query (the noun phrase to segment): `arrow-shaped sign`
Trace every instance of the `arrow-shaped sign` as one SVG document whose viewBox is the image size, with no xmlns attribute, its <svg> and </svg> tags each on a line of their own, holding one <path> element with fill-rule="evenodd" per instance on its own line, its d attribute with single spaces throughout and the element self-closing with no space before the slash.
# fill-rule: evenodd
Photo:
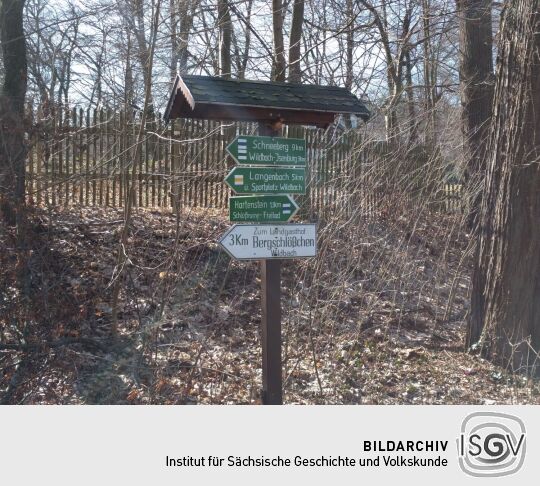
<svg viewBox="0 0 540 486">
<path fill-rule="evenodd" d="M 234 159 L 239 165 L 278 166 L 306 166 L 306 143 L 304 139 L 240 135 L 233 140 L 225 149 Z"/>
<path fill-rule="evenodd" d="M 224 180 L 237 194 L 306 194 L 305 175 L 305 168 L 288 168 L 266 167 L 234 167 Z"/>
<path fill-rule="evenodd" d="M 234 258 L 238 260 L 312 257 L 316 257 L 316 224 L 255 225 L 239 224 L 232 227 L 219 240 L 220 245 Z"/>
<path fill-rule="evenodd" d="M 260 196 L 232 196 L 229 200 L 229 211 L 230 221 L 239 222 L 287 222 L 295 215 L 299 208 L 295 201 L 289 195 L 262 195 Z"/>
</svg>

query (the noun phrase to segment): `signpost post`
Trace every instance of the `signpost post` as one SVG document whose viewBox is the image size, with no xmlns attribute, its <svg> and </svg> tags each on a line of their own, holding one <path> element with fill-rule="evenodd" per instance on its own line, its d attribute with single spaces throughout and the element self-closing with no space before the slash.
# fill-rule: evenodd
<svg viewBox="0 0 540 486">
<path fill-rule="evenodd" d="M 261 258 L 262 308 L 263 404 L 281 404 L 282 398 L 280 280 L 281 258 L 314 256 L 316 236 L 314 225 L 283 225 L 298 211 L 298 206 L 288 194 L 306 194 L 306 177 L 307 153 L 305 139 L 278 138 L 279 131 L 283 125 L 309 125 L 327 129 L 339 113 L 354 114 L 366 121 L 370 116 L 366 106 L 345 88 L 316 86 L 312 85 L 241 80 L 230 80 L 220 77 L 177 76 L 166 108 L 165 119 L 184 118 L 211 120 L 253 121 L 259 124 L 259 135 L 239 135 L 225 148 L 238 165 L 227 177 L 226 183 L 239 195 L 231 198 L 231 221 L 257 224 L 233 226 L 221 240 L 221 244 L 235 258 L 242 259 Z M 284 236 L 277 234 L 267 239 L 261 232 L 277 231 L 283 228 L 300 231 L 295 235 Z M 215 96 L 215 93 L 226 93 L 226 96 Z"/>
</svg>

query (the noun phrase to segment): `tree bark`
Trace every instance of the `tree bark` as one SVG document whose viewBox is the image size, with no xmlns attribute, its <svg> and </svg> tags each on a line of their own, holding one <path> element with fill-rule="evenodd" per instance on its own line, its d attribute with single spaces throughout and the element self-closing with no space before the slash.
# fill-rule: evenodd
<svg viewBox="0 0 540 486">
<path fill-rule="evenodd" d="M 354 21 L 353 0 L 347 0 L 346 5 L 346 11 L 347 13 L 346 18 L 348 24 L 346 30 L 346 66 L 345 87 L 351 92 L 353 85 L 353 78 L 354 74 L 353 65 L 354 60 L 353 56 L 354 52 L 354 32 L 355 28 Z"/>
<path fill-rule="evenodd" d="M 399 137 L 399 132 L 397 108 L 400 102 L 403 91 L 403 66 L 405 63 L 405 57 L 412 33 L 411 28 L 411 22 L 414 4 L 412 2 L 408 5 L 402 18 L 401 37 L 398 42 L 397 53 L 393 53 L 393 42 L 391 38 L 392 33 L 389 27 L 387 10 L 385 1 L 380 4 L 380 13 L 373 4 L 366 0 L 357 0 L 372 14 L 374 25 L 379 32 L 380 40 L 386 62 L 386 74 L 388 89 L 388 98 L 384 104 L 386 137 L 388 141 L 395 140 Z"/>
<path fill-rule="evenodd" d="M 274 49 L 273 56 L 272 72 L 271 77 L 273 81 L 281 82 L 285 81 L 285 76 L 286 64 L 284 48 L 284 40 L 283 29 L 284 17 L 283 0 L 272 0 L 273 18 L 273 45 Z"/>
<path fill-rule="evenodd" d="M 132 53 L 131 36 L 129 29 L 126 29 L 126 59 L 124 81 L 124 105 L 126 109 L 126 113 L 130 113 L 132 108 L 131 107 L 134 101 L 134 81 L 133 70 L 131 60 Z"/>
<path fill-rule="evenodd" d="M 481 183 L 485 174 L 487 139 L 489 132 L 489 123 L 492 113 L 493 87 L 494 83 L 493 75 L 492 6 L 492 0 L 457 0 L 457 4 L 460 27 L 460 74 L 462 117 L 462 128 L 464 143 L 465 165 L 465 177 L 470 196 L 471 215 L 469 219 L 469 228 L 474 226 L 481 203 Z"/>
<path fill-rule="evenodd" d="M 182 1 L 179 2 L 177 17 L 177 34 L 176 44 L 178 65 L 176 66 L 180 74 L 186 74 L 188 70 L 189 44 L 194 18 L 194 12 L 197 5 L 197 1 Z"/>
<path fill-rule="evenodd" d="M 252 30 L 251 21 L 252 23 L 251 15 L 253 3 L 253 0 L 248 0 L 247 10 L 246 17 L 245 40 L 244 53 L 242 60 L 242 64 L 239 75 L 239 79 L 244 79 L 249 59 L 250 54 L 251 42 L 251 28 Z"/>
<path fill-rule="evenodd" d="M 26 43 L 23 25 L 23 18 L 24 0 L 1 0 L 0 7 L 0 33 L 4 70 L 4 80 L 0 94 L 0 211 L 6 223 L 12 225 L 16 224 L 21 232 L 21 220 L 24 216 L 25 198 L 25 168 L 26 152 L 24 118 L 25 100 L 27 85 L 27 68 Z"/>
<path fill-rule="evenodd" d="M 416 114 L 414 94 L 414 89 L 412 73 L 413 67 L 411 56 L 411 51 L 408 46 L 405 56 L 405 75 L 406 83 L 407 101 L 409 121 L 409 143 L 413 144 L 417 142 L 417 128 L 418 124 L 416 118 Z"/>
<path fill-rule="evenodd" d="M 353 0 L 346 0 L 346 22 L 347 22 L 345 39 L 346 43 L 345 52 L 346 57 L 345 66 L 346 71 L 345 74 L 345 87 L 348 91 L 352 91 L 354 74 L 354 36 L 355 28 L 353 4 Z M 352 127 L 351 115 L 344 115 L 343 118 L 347 129 L 353 128 Z"/>
<path fill-rule="evenodd" d="M 130 0 L 125 3 L 126 10 L 123 5 L 118 5 L 119 11 L 124 18 L 127 24 L 133 33 L 137 44 L 136 56 L 142 70 L 144 87 L 149 86 L 152 88 L 153 68 L 153 60 L 150 58 L 151 52 L 146 35 L 144 8 L 144 0 Z M 150 120 L 155 120 L 155 115 L 152 91 L 151 89 L 150 93 L 148 115 Z"/>
<path fill-rule="evenodd" d="M 232 65 L 231 60 L 232 27 L 232 26 L 229 6 L 227 0 L 218 0 L 218 21 L 219 29 L 220 71 L 220 76 L 229 79 L 231 78 Z"/>
<path fill-rule="evenodd" d="M 473 291 L 472 308 L 468 338 L 468 344 L 477 343 L 486 356 L 514 370 L 539 375 L 538 354 L 540 347 L 540 104 L 540 0 L 515 0 L 507 4 L 503 12 L 496 81 L 493 119 L 491 129 L 486 184 L 480 219 L 480 239 Z"/>
<path fill-rule="evenodd" d="M 300 61 L 301 57 L 301 42 L 303 29 L 304 11 L 304 0 L 294 0 L 291 25 L 289 55 L 289 82 L 294 83 L 301 83 L 302 78 L 302 74 Z"/>
<path fill-rule="evenodd" d="M 423 63 L 424 85 L 424 104 L 426 116 L 426 121 L 425 134 L 424 139 L 427 146 L 434 147 L 437 143 L 436 116 L 437 87 L 436 89 L 437 75 L 437 64 L 434 53 L 434 49 L 432 35 L 432 24 L 431 19 L 432 11 L 431 0 L 422 0 L 422 10 L 423 50 L 424 56 Z"/>
<path fill-rule="evenodd" d="M 170 0 L 170 14 L 171 36 L 171 49 L 170 56 L 171 54 L 170 67 L 170 77 L 172 83 L 175 79 L 178 72 L 179 50 L 178 28 L 179 20 L 179 15 L 176 4 L 176 0 Z"/>
</svg>

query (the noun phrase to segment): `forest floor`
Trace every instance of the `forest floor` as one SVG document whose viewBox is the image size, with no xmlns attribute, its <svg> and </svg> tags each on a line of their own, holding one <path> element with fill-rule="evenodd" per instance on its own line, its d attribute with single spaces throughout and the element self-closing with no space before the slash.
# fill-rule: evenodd
<svg viewBox="0 0 540 486">
<path fill-rule="evenodd" d="M 261 371 L 259 269 L 257 262 L 233 262 L 215 243 L 229 225 L 220 211 L 192 210 L 177 217 L 169 211 L 136 209 L 126 249 L 128 261 L 122 275 L 118 337 L 111 337 L 112 292 L 123 213 L 121 209 L 85 208 L 35 209 L 31 216 L 31 235 L 25 255 L 16 255 L 12 228 L 0 227 L 0 404 L 260 404 Z M 344 223 L 320 223 L 321 244 L 317 260 L 290 260 L 282 266 L 284 402 L 291 404 L 507 404 L 540 403 L 540 383 L 510 373 L 463 348 L 469 289 L 470 256 L 468 236 L 453 227 L 453 217 L 417 218 L 413 224 L 404 218 L 384 216 Z"/>
</svg>

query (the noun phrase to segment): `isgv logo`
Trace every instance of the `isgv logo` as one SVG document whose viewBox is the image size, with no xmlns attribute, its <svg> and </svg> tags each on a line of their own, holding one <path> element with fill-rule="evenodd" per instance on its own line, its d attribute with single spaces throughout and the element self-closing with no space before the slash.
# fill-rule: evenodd
<svg viewBox="0 0 540 486">
<path fill-rule="evenodd" d="M 523 421 L 517 417 L 508 414 L 495 412 L 476 412 L 467 416 L 462 423 L 460 436 L 457 440 L 459 464 L 462 470 L 468 475 L 478 477 L 496 477 L 505 476 L 516 473 L 524 464 L 526 449 L 526 433 Z"/>
</svg>

